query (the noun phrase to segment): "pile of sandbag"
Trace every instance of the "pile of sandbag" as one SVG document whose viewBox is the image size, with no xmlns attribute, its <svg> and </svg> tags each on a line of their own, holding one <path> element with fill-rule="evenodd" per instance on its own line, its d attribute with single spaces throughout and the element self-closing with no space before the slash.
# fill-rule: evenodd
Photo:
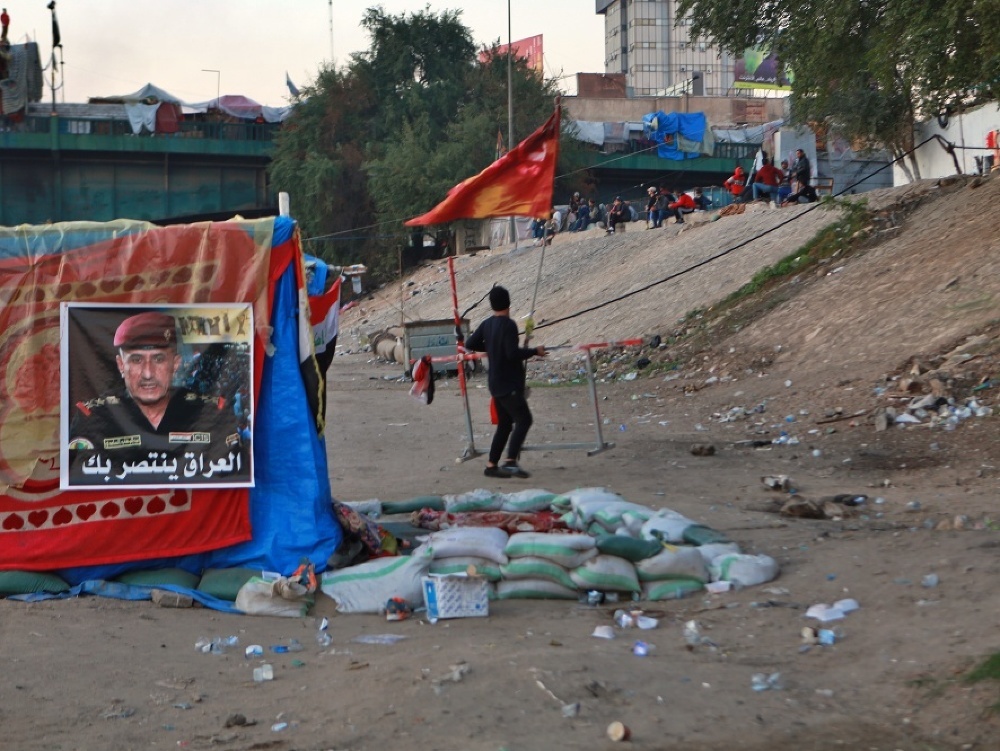
<svg viewBox="0 0 1000 751">
<path fill-rule="evenodd" d="M 725 536 L 670 509 L 655 510 L 629 501 L 605 488 L 582 488 L 559 496 L 544 490 L 528 490 L 507 494 L 482 489 L 441 498 L 442 508 L 457 514 L 504 511 L 528 512 L 549 511 L 559 513 L 569 533 L 514 532 L 488 527 L 455 527 L 428 534 L 409 559 L 381 559 L 323 575 L 321 590 L 336 600 L 340 612 L 379 612 L 390 597 L 403 597 L 414 608 L 422 604 L 420 580 L 425 574 L 474 574 L 489 581 L 491 597 L 498 599 L 554 599 L 577 600 L 582 594 L 594 591 L 655 601 L 678 598 L 703 589 L 710 582 L 730 582 L 734 587 L 753 586 L 775 579 L 780 571 L 776 560 L 766 555 L 745 555 Z"/>
</svg>

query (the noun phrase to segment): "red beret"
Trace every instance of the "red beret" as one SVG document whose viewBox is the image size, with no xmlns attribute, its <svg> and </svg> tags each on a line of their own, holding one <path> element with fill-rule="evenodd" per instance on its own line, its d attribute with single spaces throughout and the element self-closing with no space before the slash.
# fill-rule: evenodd
<svg viewBox="0 0 1000 751">
<path fill-rule="evenodd" d="M 176 348 L 177 339 L 175 319 L 169 315 L 157 312 L 145 312 L 125 319 L 119 326 L 115 333 L 114 342 L 114 347 L 137 348 Z"/>
</svg>

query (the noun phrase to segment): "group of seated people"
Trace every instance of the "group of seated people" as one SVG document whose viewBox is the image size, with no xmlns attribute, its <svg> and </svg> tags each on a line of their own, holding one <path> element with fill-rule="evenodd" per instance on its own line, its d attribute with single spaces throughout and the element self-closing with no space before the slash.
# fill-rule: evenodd
<svg viewBox="0 0 1000 751">
<path fill-rule="evenodd" d="M 811 185 L 809 161 L 802 150 L 797 149 L 795 163 L 789 168 L 788 160 L 782 160 L 780 169 L 773 166 L 772 160 L 765 155 L 761 166 L 750 179 L 738 163 L 733 174 L 724 183 L 724 187 L 731 192 L 737 202 L 763 200 L 774 201 L 777 205 L 786 206 L 804 201 L 809 202 L 819 201 L 816 188 Z M 577 191 L 571 199 L 566 214 L 554 206 L 548 217 L 535 218 L 531 226 L 535 244 L 551 244 L 553 235 L 565 228 L 572 232 L 581 232 L 596 224 L 603 226 L 608 234 L 613 234 L 625 223 L 639 220 L 639 214 L 630 202 L 617 195 L 610 205 L 599 204 L 594 198 L 583 199 Z M 684 224 L 684 216 L 698 210 L 710 210 L 713 204 L 699 186 L 690 193 L 673 188 L 649 186 L 647 190 L 647 229 L 659 228 L 672 216 L 675 224 Z"/>
<path fill-rule="evenodd" d="M 795 162 L 790 166 L 787 160 L 782 160 L 780 169 L 773 165 L 773 160 L 764 155 L 761 167 L 757 169 L 750 183 L 744 169 L 737 163 L 732 175 L 724 182 L 724 186 L 732 193 L 736 202 L 765 200 L 774 202 L 781 207 L 802 202 L 817 202 L 819 198 L 815 187 L 811 185 L 811 176 L 809 160 L 802 149 L 797 149 Z"/>
</svg>

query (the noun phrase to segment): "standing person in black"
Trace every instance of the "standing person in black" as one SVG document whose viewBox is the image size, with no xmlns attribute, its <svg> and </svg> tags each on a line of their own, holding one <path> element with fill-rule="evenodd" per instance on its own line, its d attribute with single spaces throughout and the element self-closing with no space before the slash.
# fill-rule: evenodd
<svg viewBox="0 0 1000 751">
<path fill-rule="evenodd" d="M 520 451 L 532 422 L 532 417 L 525 395 L 525 361 L 535 356 L 545 357 L 547 353 L 544 347 L 526 348 L 519 347 L 517 325 L 510 317 L 510 295 L 504 287 L 496 286 L 490 290 L 489 297 L 493 316 L 485 320 L 465 342 L 466 349 L 486 353 L 489 359 L 488 386 L 495 405 L 498 421 L 484 474 L 489 477 L 510 477 L 527 478 L 531 476 L 518 465 Z M 507 448 L 507 460 L 498 465 L 505 447 Z"/>
</svg>

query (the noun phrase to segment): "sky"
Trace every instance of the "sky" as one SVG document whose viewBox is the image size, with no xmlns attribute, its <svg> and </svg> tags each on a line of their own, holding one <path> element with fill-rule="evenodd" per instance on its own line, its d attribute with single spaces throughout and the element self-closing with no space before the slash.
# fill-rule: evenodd
<svg viewBox="0 0 1000 751">
<path fill-rule="evenodd" d="M 187 102 L 207 101 L 221 95 L 243 95 L 269 106 L 287 105 L 289 97 L 285 74 L 300 88 L 314 79 L 320 67 L 332 59 L 341 67 L 353 52 L 368 49 L 370 39 L 359 24 L 365 9 L 379 5 L 391 16 L 423 10 L 427 5 L 434 11 L 462 9 L 461 19 L 479 45 L 508 41 L 508 2 L 512 40 L 543 34 L 546 77 L 571 76 L 560 83 L 565 92 L 575 93 L 575 72 L 603 72 L 604 17 L 596 14 L 593 0 L 344 0 L 200 0 L 58 0 L 56 9 L 62 39 L 65 88 L 56 93 L 58 102 L 85 102 L 88 98 L 128 94 L 151 82 Z M 47 0 L 4 0 L 11 20 L 9 38 L 15 44 L 29 40 L 38 41 L 44 65 L 48 61 L 52 46 L 51 17 Z M 44 101 L 51 99 L 47 83 Z"/>
</svg>

